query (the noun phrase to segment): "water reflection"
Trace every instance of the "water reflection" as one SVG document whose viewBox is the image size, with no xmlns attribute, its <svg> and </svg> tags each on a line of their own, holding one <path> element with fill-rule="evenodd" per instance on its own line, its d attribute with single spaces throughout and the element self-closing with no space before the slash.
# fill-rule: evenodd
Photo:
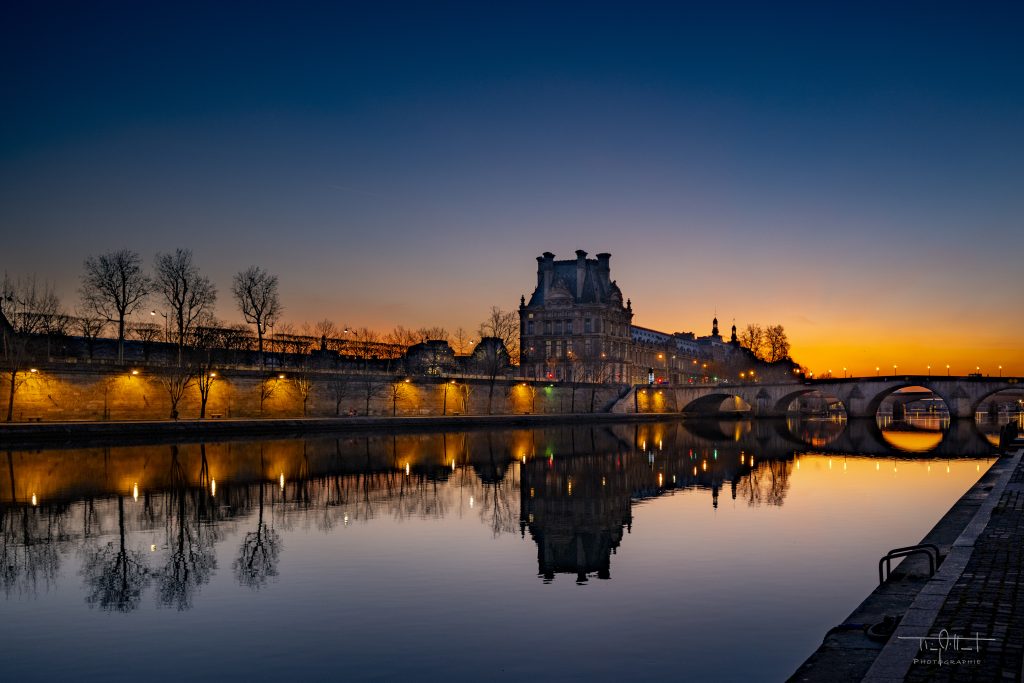
<svg viewBox="0 0 1024 683">
<path fill-rule="evenodd" d="M 6 452 L 8 480 L 0 489 L 0 568 L 5 595 L 32 595 L 57 581 L 64 556 L 77 552 L 86 604 L 104 610 L 126 612 L 140 608 L 151 586 L 158 606 L 187 611 L 218 571 L 217 544 L 242 526 L 231 569 L 236 584 L 258 591 L 277 576 L 284 547 L 281 533 L 302 524 L 325 532 L 385 516 L 393 519 L 436 518 L 469 510 L 496 536 L 516 532 L 536 543 L 538 575 L 547 583 L 560 574 L 574 574 L 577 583 L 611 578 L 611 559 L 631 529 L 635 503 L 681 490 L 706 491 L 710 507 L 717 508 L 721 494 L 748 506 L 783 506 L 801 453 L 841 445 L 849 454 L 876 447 L 889 457 L 915 457 L 893 447 L 907 446 L 904 424 L 885 430 L 833 419 L 784 424 L 759 422 L 651 423 L 627 425 L 422 434 L 360 435 L 299 439 Z M 938 443 L 989 444 L 964 426 L 962 434 L 947 423 Z M 909 425 L 932 435 L 934 425 Z M 932 448 L 931 457 L 949 457 Z"/>
</svg>

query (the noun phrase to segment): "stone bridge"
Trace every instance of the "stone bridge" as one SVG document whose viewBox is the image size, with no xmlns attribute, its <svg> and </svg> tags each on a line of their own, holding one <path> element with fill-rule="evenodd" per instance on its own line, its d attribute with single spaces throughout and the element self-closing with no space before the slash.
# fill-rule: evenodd
<svg viewBox="0 0 1024 683">
<path fill-rule="evenodd" d="M 707 416 L 729 414 L 744 414 L 756 418 L 784 417 L 791 403 L 802 396 L 816 394 L 841 401 L 848 418 L 874 418 L 883 400 L 900 390 L 911 387 L 922 387 L 932 392 L 944 402 L 952 418 L 973 418 L 989 396 L 1008 389 L 1024 389 L 1019 378 L 961 377 L 907 375 L 885 377 L 809 380 L 799 383 L 760 383 L 697 385 L 637 385 L 611 407 L 611 413 L 679 413 L 689 416 Z"/>
</svg>

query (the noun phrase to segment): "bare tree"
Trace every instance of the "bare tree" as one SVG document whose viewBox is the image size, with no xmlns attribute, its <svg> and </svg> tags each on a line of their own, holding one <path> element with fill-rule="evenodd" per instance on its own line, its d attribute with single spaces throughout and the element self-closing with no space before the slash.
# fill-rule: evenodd
<svg viewBox="0 0 1024 683">
<path fill-rule="evenodd" d="M 107 319 L 99 316 L 87 307 L 76 310 L 76 315 L 75 326 L 77 330 L 85 340 L 87 349 L 88 357 L 91 362 L 94 358 L 94 354 L 96 341 L 102 334 L 108 323 Z"/>
<path fill-rule="evenodd" d="M 302 367 L 290 373 L 291 386 L 302 402 L 302 416 L 306 418 L 308 403 L 315 386 L 315 375 L 305 362 Z"/>
<path fill-rule="evenodd" d="M 452 335 L 449 341 L 455 353 L 459 355 L 466 355 L 469 350 L 471 350 L 471 340 L 467 331 L 463 328 L 459 326 Z"/>
<path fill-rule="evenodd" d="M 397 407 L 399 403 L 403 403 L 407 401 L 411 390 L 409 379 L 394 378 L 388 385 L 388 396 L 392 404 L 392 416 L 397 416 Z"/>
<path fill-rule="evenodd" d="M 278 292 L 278 278 L 257 266 L 250 266 L 249 268 L 236 274 L 233 281 L 233 294 L 246 322 L 255 326 L 257 334 L 260 363 L 263 366 L 263 341 L 267 326 L 275 321 L 282 312 Z"/>
<path fill-rule="evenodd" d="M 492 307 L 489 316 L 479 325 L 480 342 L 473 354 L 478 371 L 487 377 L 489 384 L 487 413 L 492 414 L 494 390 L 497 378 L 511 364 L 518 362 L 519 335 L 519 319 L 517 314 L 503 311 L 497 307 Z"/>
<path fill-rule="evenodd" d="M 419 341 L 437 340 L 449 342 L 450 340 L 450 336 L 447 330 L 443 327 L 437 326 L 431 327 L 421 327 L 416 332 Z"/>
<path fill-rule="evenodd" d="M 129 332 L 137 339 L 142 342 L 144 361 L 149 362 L 153 344 L 160 337 L 161 331 L 158 325 L 151 323 L 139 323 L 134 325 L 130 326 Z"/>
<path fill-rule="evenodd" d="M 335 417 L 340 416 L 341 405 L 345 400 L 353 395 L 355 387 L 351 378 L 344 374 L 336 373 L 332 373 L 328 378 L 326 383 L 329 394 L 335 404 Z"/>
<path fill-rule="evenodd" d="M 196 383 L 197 375 L 197 369 L 190 365 L 163 368 L 157 376 L 158 381 L 167 393 L 170 403 L 170 419 L 177 420 L 179 415 L 178 407 L 188 390 Z"/>
<path fill-rule="evenodd" d="M 152 287 L 150 279 L 143 273 L 141 257 L 135 252 L 125 249 L 89 257 L 85 260 L 80 292 L 84 304 L 98 315 L 109 321 L 118 323 L 118 362 L 124 362 L 125 321 L 127 317 L 142 306 Z"/>
<path fill-rule="evenodd" d="M 264 521 L 264 493 L 265 485 L 261 482 L 259 486 L 259 504 L 256 531 L 246 533 L 239 550 L 239 554 L 233 565 L 235 576 L 240 585 L 246 586 L 257 591 L 271 578 L 277 575 L 277 565 L 282 544 L 278 533 L 272 525 L 267 525 Z"/>
<path fill-rule="evenodd" d="M 12 422 L 16 392 L 32 375 L 30 365 L 40 351 L 33 346 L 33 337 L 43 333 L 47 325 L 47 320 L 60 313 L 60 301 L 48 283 L 39 285 L 34 277 L 12 280 L 5 273 L 0 294 L 0 334 L 2 338 L 3 364 L 4 374 L 9 383 L 6 421 Z"/>
<path fill-rule="evenodd" d="M 216 290 L 209 278 L 200 274 L 198 268 L 194 263 L 191 249 L 178 249 L 172 254 L 157 254 L 155 260 L 155 270 L 154 289 L 161 294 L 170 308 L 175 327 L 178 350 L 178 364 L 181 365 L 184 346 L 196 323 L 202 315 L 210 312 L 216 300 Z"/>
</svg>

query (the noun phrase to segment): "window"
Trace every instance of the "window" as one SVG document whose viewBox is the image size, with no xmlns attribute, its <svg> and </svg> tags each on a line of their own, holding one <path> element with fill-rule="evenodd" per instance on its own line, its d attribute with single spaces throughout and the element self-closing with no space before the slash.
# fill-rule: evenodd
<svg viewBox="0 0 1024 683">
<path fill-rule="evenodd" d="M 590 333 L 592 330 L 592 321 L 589 317 L 584 320 L 584 333 Z"/>
<path fill-rule="evenodd" d="M 562 342 L 559 340 L 555 342 L 555 357 L 562 358 Z"/>
<path fill-rule="evenodd" d="M 534 331 L 534 325 L 532 321 L 528 321 L 527 324 L 527 334 L 529 335 L 533 335 Z"/>
<path fill-rule="evenodd" d="M 544 327 L 545 331 L 544 333 L 548 335 L 552 334 L 552 323 L 550 320 L 544 322 Z"/>
<path fill-rule="evenodd" d="M 548 341 L 545 341 L 545 358 L 551 358 L 552 344 L 550 340 L 546 340 Z"/>
<path fill-rule="evenodd" d="M 558 335 L 562 335 L 562 326 L 563 324 L 561 320 L 554 321 L 554 334 Z"/>
</svg>

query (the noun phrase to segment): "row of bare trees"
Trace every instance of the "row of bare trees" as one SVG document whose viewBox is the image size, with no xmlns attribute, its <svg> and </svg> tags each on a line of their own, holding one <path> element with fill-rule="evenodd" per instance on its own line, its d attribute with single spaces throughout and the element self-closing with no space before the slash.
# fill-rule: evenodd
<svg viewBox="0 0 1024 683">
<path fill-rule="evenodd" d="M 199 325 L 211 326 L 217 291 L 211 280 L 201 273 L 190 249 L 178 249 L 171 253 L 157 253 L 152 277 L 144 272 L 141 256 L 136 252 L 125 249 L 88 257 L 85 261 L 79 292 L 82 300 L 81 318 L 90 319 L 88 336 L 98 336 L 99 330 L 92 329 L 104 324 L 116 324 L 118 345 L 118 361 L 123 362 L 127 320 L 154 296 L 161 298 L 168 308 L 168 325 L 173 324 L 174 340 L 178 348 L 178 363 L 182 362 L 183 350 L 191 333 Z M 236 303 L 246 322 L 255 328 L 261 358 L 265 331 L 281 314 L 277 277 L 257 266 L 251 266 L 233 276 L 232 291 Z"/>
</svg>

